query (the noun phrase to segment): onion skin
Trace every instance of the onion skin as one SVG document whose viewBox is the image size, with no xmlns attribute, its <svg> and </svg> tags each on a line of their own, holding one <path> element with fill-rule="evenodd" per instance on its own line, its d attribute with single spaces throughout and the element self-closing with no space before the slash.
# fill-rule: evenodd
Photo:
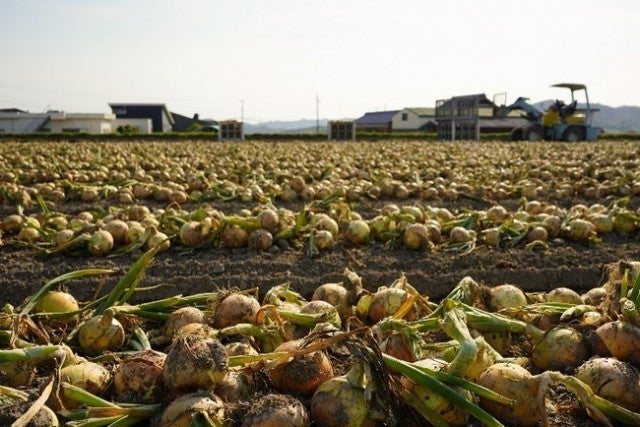
<svg viewBox="0 0 640 427">
<path fill-rule="evenodd" d="M 113 372 L 113 392 L 118 401 L 122 402 L 143 403 L 155 403 L 161 399 L 165 390 L 162 380 L 163 367 L 166 356 L 164 353 L 152 350 L 144 350 L 120 362 Z"/>
<path fill-rule="evenodd" d="M 620 321 L 613 321 L 604 324 L 596 329 L 593 339 L 593 343 L 594 351 L 597 355 L 606 357 L 611 356 L 623 361 L 628 361 L 635 366 L 640 367 L 640 328 L 626 322 Z"/>
<path fill-rule="evenodd" d="M 540 342 L 537 343 L 532 355 L 532 362 L 538 369 L 545 370 L 557 370 L 562 371 L 579 366 L 589 357 L 589 351 L 586 343 L 582 335 L 576 330 L 572 328 L 564 326 L 560 326 L 548 331 Z"/>
<path fill-rule="evenodd" d="M 213 394 L 200 391 L 181 396 L 170 403 L 164 411 L 160 420 L 159 427 L 191 427 L 194 417 L 199 413 L 205 413 L 215 421 L 217 421 L 217 425 L 222 425 L 225 414 L 223 400 Z"/>
<path fill-rule="evenodd" d="M 282 392 L 290 393 L 310 397 L 322 383 L 328 380 L 334 376 L 331 362 L 324 352 L 320 351 L 317 351 L 298 356 L 294 356 L 291 360 L 280 364 L 268 370 L 269 377 L 275 388 Z M 301 340 L 292 340 L 282 344 L 275 349 L 276 352 L 298 350 Z"/>
<path fill-rule="evenodd" d="M 121 323 L 111 315 L 105 314 L 95 316 L 87 320 L 80 328 L 78 332 L 78 342 L 85 353 L 89 355 L 98 355 L 105 351 L 110 351 L 119 349 L 125 343 L 125 332 Z"/>
<path fill-rule="evenodd" d="M 109 371 L 102 364 L 86 361 L 78 364 L 65 367 L 60 370 L 60 381 L 72 384 L 98 396 L 104 395 L 111 384 L 112 377 Z M 80 403 L 67 399 L 63 399 L 64 405 L 67 409 L 80 406 Z"/>
<path fill-rule="evenodd" d="M 276 394 L 268 394 L 257 401 L 251 406 L 244 416 L 240 425 L 242 427 L 305 427 L 309 426 L 309 416 L 305 407 L 302 402 L 290 395 Z"/>
<path fill-rule="evenodd" d="M 320 385 L 314 394 L 311 400 L 311 412 L 314 423 L 320 427 L 374 427 L 380 425 L 378 421 L 369 417 L 369 411 L 364 388 L 353 385 L 348 379 L 346 375 L 332 378 Z"/>
<path fill-rule="evenodd" d="M 217 339 L 199 337 L 192 335 L 181 335 L 174 340 L 167 354 L 163 367 L 163 380 L 166 386 L 176 391 L 204 389 L 212 389 L 225 378 L 228 370 L 228 356 L 224 347 Z"/>
<path fill-rule="evenodd" d="M 267 230 L 262 228 L 253 231 L 249 234 L 247 244 L 249 248 L 262 251 L 266 251 L 270 249 L 273 244 L 273 235 Z"/>
<path fill-rule="evenodd" d="M 50 313 L 69 312 L 79 310 L 79 305 L 75 297 L 67 292 L 61 291 L 49 291 L 39 299 L 34 308 L 34 312 L 39 313 Z M 75 315 L 64 318 L 52 319 L 51 318 L 50 323 L 57 325 L 65 324 L 69 325 L 73 325 L 77 323 L 79 319 L 79 315 Z"/>
<path fill-rule="evenodd" d="M 429 232 L 427 228 L 424 224 L 418 223 L 408 225 L 403 234 L 403 242 L 406 248 L 410 250 L 415 251 L 427 249 L 430 249 L 432 245 L 429 238 Z"/>
<path fill-rule="evenodd" d="M 394 315 L 399 310 L 402 305 L 409 297 L 408 293 L 404 289 L 389 287 L 381 287 L 373 296 L 368 312 L 368 316 L 374 323 L 379 321 L 386 317 Z M 415 319 L 416 313 L 414 309 L 410 309 L 404 319 L 411 321 Z"/>
<path fill-rule="evenodd" d="M 221 329 L 229 326 L 233 326 L 240 323 L 248 323 L 255 324 L 257 314 L 260 309 L 260 303 L 253 297 L 240 293 L 232 293 L 221 301 L 216 308 L 213 318 L 212 324 L 214 328 Z"/>
<path fill-rule="evenodd" d="M 98 230 L 93 233 L 90 239 L 88 245 L 88 249 L 89 253 L 95 256 L 104 256 L 110 253 L 114 245 L 114 241 L 113 237 L 109 231 L 103 230 Z"/>
<path fill-rule="evenodd" d="M 589 360 L 579 367 L 576 371 L 575 377 L 589 385 L 596 394 L 602 397 L 620 405 L 632 411 L 637 412 L 640 408 L 640 376 L 640 371 L 629 364 L 613 358 L 600 358 L 596 357 Z"/>
<path fill-rule="evenodd" d="M 489 290 L 488 303 L 489 308 L 493 311 L 498 312 L 503 309 L 508 308 L 519 308 L 524 307 L 527 303 L 526 297 L 523 291 L 517 286 L 509 284 L 503 284 L 492 288 Z"/>
<path fill-rule="evenodd" d="M 177 331 L 188 324 L 194 323 L 207 325 L 208 320 L 203 311 L 195 307 L 182 307 L 172 312 L 169 316 L 165 323 L 164 330 L 164 335 L 169 338 L 173 338 Z"/>
<path fill-rule="evenodd" d="M 468 416 L 465 411 L 455 405 L 448 400 L 431 391 L 427 387 L 417 384 L 407 377 L 403 376 L 400 381 L 401 381 L 403 395 L 412 395 L 416 398 L 421 400 L 425 405 L 441 416 L 448 425 L 453 426 L 460 427 L 468 425 Z M 445 371 L 448 363 L 442 360 L 429 358 L 417 361 L 413 365 L 423 368 L 427 368 L 436 371 Z M 471 393 L 462 389 L 457 389 L 457 391 L 469 399 L 472 399 Z"/>
<path fill-rule="evenodd" d="M 370 229 L 368 224 L 363 220 L 353 220 L 348 223 L 347 227 L 344 231 L 343 236 L 345 240 L 349 243 L 356 245 L 364 244 L 369 240 L 370 234 Z"/>
<path fill-rule="evenodd" d="M 534 377 L 524 368 L 516 364 L 504 363 L 500 362 L 490 366 L 479 376 L 477 383 L 517 402 L 513 407 L 487 399 L 480 398 L 480 405 L 495 417 L 509 425 L 518 426 L 535 427 L 541 421 L 541 417 L 537 402 L 540 384 L 538 379 Z"/>
<path fill-rule="evenodd" d="M 344 320 L 353 315 L 353 308 L 350 302 L 350 293 L 345 287 L 338 283 L 326 283 L 316 288 L 311 299 L 312 301 L 319 300 L 328 302 L 336 308 L 342 320 Z"/>
</svg>

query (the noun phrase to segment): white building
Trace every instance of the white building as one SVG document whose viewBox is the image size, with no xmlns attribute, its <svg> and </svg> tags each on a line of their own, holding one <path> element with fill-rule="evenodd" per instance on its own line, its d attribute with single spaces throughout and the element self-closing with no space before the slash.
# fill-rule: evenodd
<svg viewBox="0 0 640 427">
<path fill-rule="evenodd" d="M 412 108 L 404 108 L 393 115 L 391 125 L 392 131 L 408 131 L 431 130 L 435 130 L 436 126 L 435 117 L 435 108 L 423 107 L 416 107 Z"/>
<path fill-rule="evenodd" d="M 69 113 L 58 111 L 51 111 L 44 113 L 31 113 L 16 109 L 0 111 L 0 133 L 13 134 L 35 133 L 39 132 L 62 133 L 108 134 L 116 132 L 119 126 L 129 125 L 137 130 L 139 134 L 150 134 L 152 130 L 152 124 L 151 119 L 117 119 L 115 114 L 107 113 Z"/>
<path fill-rule="evenodd" d="M 115 119 L 115 115 L 106 113 L 75 113 L 53 112 L 49 114 L 49 120 L 43 125 L 42 130 L 44 132 L 59 133 L 63 132 L 76 133 L 99 134 L 108 134 L 113 132 L 112 124 Z"/>
</svg>

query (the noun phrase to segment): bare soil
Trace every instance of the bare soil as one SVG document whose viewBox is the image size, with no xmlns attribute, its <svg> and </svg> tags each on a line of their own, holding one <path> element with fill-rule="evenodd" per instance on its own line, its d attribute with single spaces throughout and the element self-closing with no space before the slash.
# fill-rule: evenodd
<svg viewBox="0 0 640 427">
<path fill-rule="evenodd" d="M 480 245 L 467 255 L 437 251 L 412 252 L 403 247 L 391 249 L 376 241 L 359 247 L 340 242 L 332 249 L 312 258 L 306 255 L 305 248 L 287 245 L 273 246 L 267 253 L 248 249 L 210 249 L 186 252 L 174 246 L 167 252 L 158 254 L 145 273 L 142 285 L 154 289 L 136 294 L 133 302 L 147 301 L 179 294 L 186 295 L 230 287 L 248 288 L 259 287 L 262 296 L 270 287 L 287 282 L 305 297 L 310 297 L 313 291 L 322 283 L 343 281 L 345 267 L 361 275 L 366 288 L 374 290 L 383 285 L 389 285 L 404 273 L 410 284 L 434 300 L 442 299 L 465 275 L 490 286 L 506 283 L 518 285 L 526 291 L 546 291 L 563 285 L 581 292 L 604 283 L 603 271 L 607 264 L 619 261 L 640 259 L 640 239 L 638 235 L 617 235 L 612 233 L 604 236 L 602 244 L 590 245 L 555 239 L 546 249 L 528 250 L 521 246 L 508 249 L 495 249 Z M 108 291 L 136 260 L 141 252 L 113 257 L 101 258 L 89 256 L 46 256 L 30 250 L 16 248 L 8 244 L 0 248 L 0 303 L 20 304 L 48 281 L 62 274 L 85 268 L 105 268 L 118 270 L 103 283 L 93 278 L 66 283 L 71 293 L 81 300 L 87 301 Z M 360 206 L 356 210 L 367 218 L 376 211 L 375 206 Z M 234 212 L 237 206 L 230 204 L 219 207 L 225 212 Z M 451 203 L 450 209 L 461 208 L 461 203 Z M 75 206 L 78 211 L 89 207 Z"/>
</svg>

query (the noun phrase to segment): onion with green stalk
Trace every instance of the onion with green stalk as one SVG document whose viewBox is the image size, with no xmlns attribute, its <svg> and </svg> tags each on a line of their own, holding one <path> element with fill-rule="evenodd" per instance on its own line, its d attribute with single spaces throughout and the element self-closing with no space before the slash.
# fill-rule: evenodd
<svg viewBox="0 0 640 427">
<path fill-rule="evenodd" d="M 123 345 L 125 341 L 125 331 L 123 325 L 114 316 L 112 310 L 106 310 L 103 314 L 95 315 L 87 320 L 79 326 L 77 337 L 78 343 L 85 354 L 90 355 L 98 355 L 106 351 L 112 351 L 120 349 Z"/>
</svg>

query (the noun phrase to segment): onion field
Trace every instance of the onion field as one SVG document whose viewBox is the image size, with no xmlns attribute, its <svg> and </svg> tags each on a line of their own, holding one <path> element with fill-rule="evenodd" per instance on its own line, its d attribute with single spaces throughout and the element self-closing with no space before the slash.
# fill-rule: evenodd
<svg viewBox="0 0 640 427">
<path fill-rule="evenodd" d="M 0 425 L 139 426 L 445 426 L 559 426 L 640 425 L 640 183 L 640 143 L 628 141 L 585 143 L 446 142 L 391 140 L 372 142 L 277 142 L 133 141 L 2 141 L 0 151 Z"/>
</svg>

